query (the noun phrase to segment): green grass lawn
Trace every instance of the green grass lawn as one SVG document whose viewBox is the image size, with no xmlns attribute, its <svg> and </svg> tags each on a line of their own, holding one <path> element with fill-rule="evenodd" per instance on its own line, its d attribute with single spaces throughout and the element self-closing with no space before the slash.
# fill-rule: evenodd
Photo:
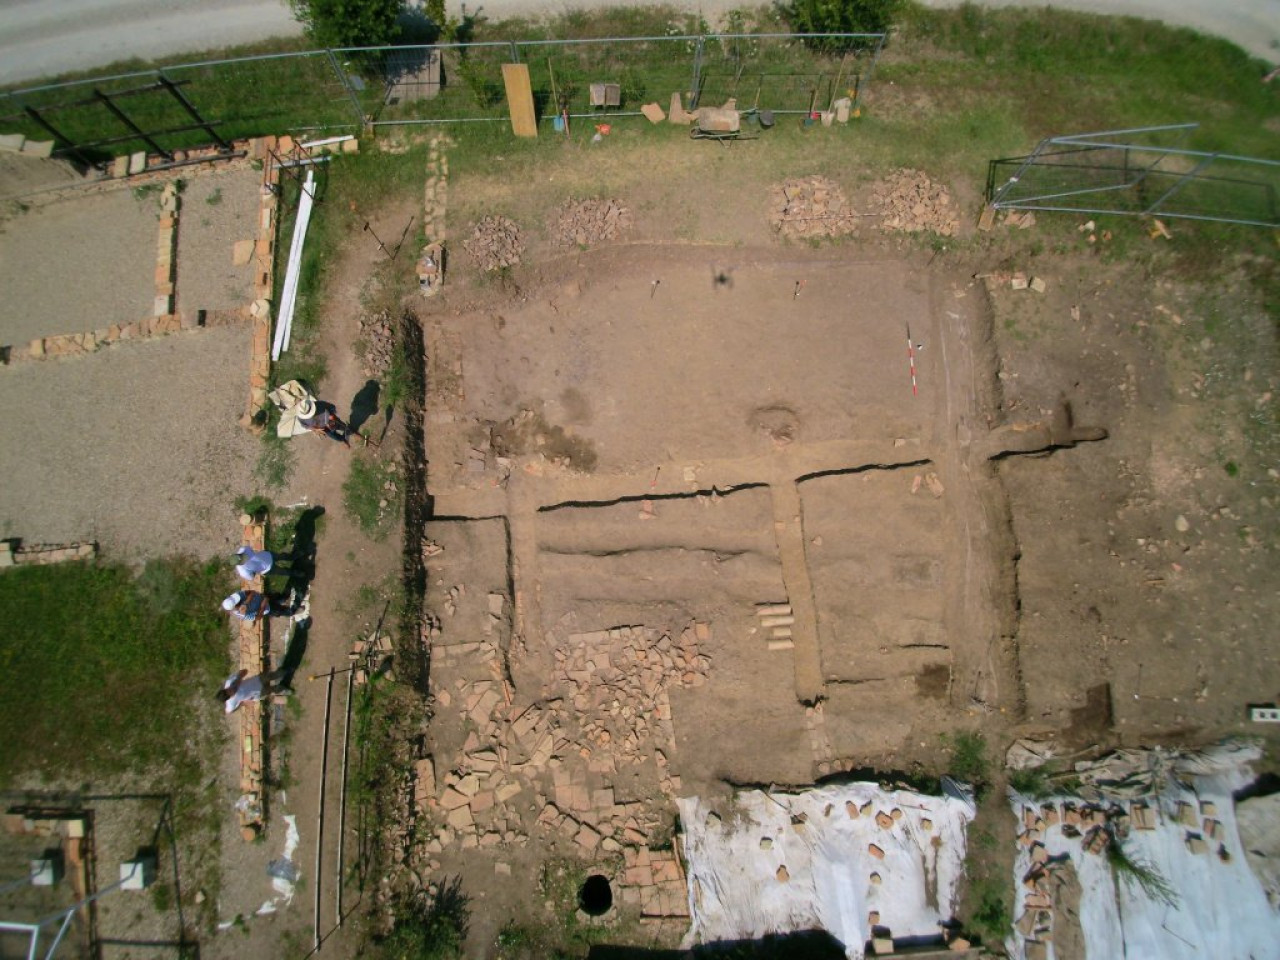
<svg viewBox="0 0 1280 960">
<path fill-rule="evenodd" d="M 119 563 L 77 563 L 9 569 L 0 574 L 0 609 L 5 611 L 7 628 L 0 636 L 0 729 L 7 731 L 0 757 L 0 788 L 12 786 L 16 778 L 33 771 L 55 779 L 155 772 L 163 779 L 190 767 L 187 745 L 198 725 L 213 721 L 219 712 L 212 697 L 228 666 L 228 632 L 218 601 L 228 592 L 226 565 L 198 566 L 184 559 L 150 561 L 139 575 Z"/>
</svg>

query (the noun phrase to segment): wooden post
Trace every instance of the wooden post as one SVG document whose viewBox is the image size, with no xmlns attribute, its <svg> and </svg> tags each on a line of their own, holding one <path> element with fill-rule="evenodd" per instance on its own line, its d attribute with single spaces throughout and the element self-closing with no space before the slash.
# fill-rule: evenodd
<svg viewBox="0 0 1280 960">
<path fill-rule="evenodd" d="M 527 64 L 516 63 L 501 65 L 513 132 L 517 137 L 537 137 L 537 126 L 529 72 Z"/>
</svg>

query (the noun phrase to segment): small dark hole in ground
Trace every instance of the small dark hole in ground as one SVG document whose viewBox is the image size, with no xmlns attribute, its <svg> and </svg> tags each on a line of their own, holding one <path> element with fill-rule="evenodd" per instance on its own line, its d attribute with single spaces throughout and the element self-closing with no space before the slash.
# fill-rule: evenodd
<svg viewBox="0 0 1280 960">
<path fill-rule="evenodd" d="M 611 908 L 613 895 L 609 881 L 604 875 L 595 874 L 588 877 L 579 890 L 578 899 L 580 908 L 589 916 L 600 916 L 606 913 Z"/>
</svg>

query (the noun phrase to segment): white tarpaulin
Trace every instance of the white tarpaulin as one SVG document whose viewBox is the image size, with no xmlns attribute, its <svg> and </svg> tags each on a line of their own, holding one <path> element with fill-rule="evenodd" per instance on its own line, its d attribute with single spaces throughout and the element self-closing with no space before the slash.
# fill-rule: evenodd
<svg viewBox="0 0 1280 960">
<path fill-rule="evenodd" d="M 277 428 L 277 436 L 287 438 L 310 432 L 309 428 L 299 423 L 301 410 L 304 404 L 309 402 L 314 410 L 315 399 L 306 388 L 298 380 L 290 380 L 269 393 L 267 398 L 282 412 Z"/>
<path fill-rule="evenodd" d="M 895 937 L 940 936 L 940 924 L 951 918 L 955 892 L 964 868 L 966 826 L 976 813 L 971 799 L 957 788 L 952 795 L 937 797 L 906 791 L 886 791 L 871 782 L 820 787 L 797 793 L 739 792 L 731 803 L 709 804 L 696 797 L 678 800 L 682 823 L 692 922 L 685 946 L 716 941 L 757 939 L 768 934 L 824 929 L 843 944 L 849 958 L 863 958 L 865 943 L 872 937 L 871 912 L 879 912 L 878 925 Z"/>
<path fill-rule="evenodd" d="M 1280 918 L 1248 864 L 1237 829 L 1233 793 L 1253 780 L 1248 764 L 1260 756 L 1256 747 L 1236 742 L 1196 754 L 1162 753 L 1148 762 L 1129 750 L 1082 771 L 1085 784 L 1098 792 L 1092 805 L 1078 797 L 1031 799 L 1014 794 L 1011 801 L 1021 835 L 1015 862 L 1015 886 L 1018 893 L 1015 928 L 1007 947 L 1012 958 L 1044 957 L 1048 960 L 1194 960 L 1260 960 L 1280 957 Z M 1118 842 L 1124 859 L 1163 879 L 1173 903 L 1116 873 L 1105 846 Z M 1135 794 L 1133 769 L 1164 772 L 1145 793 Z M 1079 888 L 1054 881 L 1069 864 L 1079 879 Z M 1059 929 L 1065 916 L 1078 917 L 1078 930 Z M 1065 888 L 1079 904 L 1058 902 Z M 1081 945 L 1066 956 L 1065 941 Z M 1115 783 L 1118 792 L 1109 795 L 1107 783 Z M 1040 874 L 1050 881 L 1035 885 Z M 1093 837 L 1097 852 L 1088 851 Z"/>
</svg>

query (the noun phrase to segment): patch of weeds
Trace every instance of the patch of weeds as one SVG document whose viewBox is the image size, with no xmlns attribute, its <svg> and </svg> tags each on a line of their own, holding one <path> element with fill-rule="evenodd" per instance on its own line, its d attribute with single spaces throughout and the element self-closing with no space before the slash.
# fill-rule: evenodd
<svg viewBox="0 0 1280 960">
<path fill-rule="evenodd" d="M 539 891 L 551 910 L 554 919 L 548 922 L 546 933 L 550 941 L 559 947 L 561 951 L 553 951 L 551 956 L 561 952 L 573 955 L 585 955 L 591 945 L 605 938 L 620 939 L 620 931 L 615 927 L 609 928 L 583 923 L 579 915 L 578 894 L 588 874 L 586 865 L 566 860 L 551 860 L 543 864 L 539 880 Z"/>
<path fill-rule="evenodd" d="M 502 927 L 496 939 L 496 944 L 499 949 L 499 957 L 505 959 L 509 955 L 507 951 L 518 951 L 522 952 L 525 948 L 533 946 L 536 942 L 536 936 L 530 928 L 514 924 L 509 921 Z"/>
<path fill-rule="evenodd" d="M 382 955 L 389 960 L 450 960 L 462 957 L 469 919 L 469 900 L 461 890 L 461 877 L 443 880 L 435 897 L 429 900 L 421 896 L 409 896 L 395 909 L 396 919 L 394 928 L 382 944 Z"/>
<path fill-rule="evenodd" d="M 270 513 L 273 509 L 273 504 L 270 499 L 259 495 L 253 496 L 238 496 L 234 502 L 236 510 L 242 514 L 257 515 L 262 511 Z"/>
<path fill-rule="evenodd" d="M 972 784 L 976 795 L 980 800 L 989 786 L 987 744 L 983 734 L 973 731 L 960 731 L 953 736 L 943 735 L 944 744 L 950 747 L 952 754 L 948 772 L 956 780 Z"/>
<path fill-rule="evenodd" d="M 350 600 L 340 605 L 341 612 L 353 620 L 372 620 L 386 609 L 387 617 L 383 624 L 391 622 L 395 613 L 404 601 L 404 593 L 402 581 L 398 575 L 392 574 L 377 583 L 362 583 L 353 593 Z"/>
<path fill-rule="evenodd" d="M 1179 900 L 1175 889 L 1153 864 L 1140 858 L 1132 856 L 1126 851 L 1118 838 L 1112 835 L 1111 842 L 1107 847 L 1107 858 L 1115 881 L 1131 889 L 1136 887 L 1146 894 L 1151 900 L 1176 908 Z"/>
<path fill-rule="evenodd" d="M 1239 472 L 1239 466 L 1233 461 L 1228 460 L 1223 465 L 1223 469 L 1228 476 L 1234 478 L 1238 476 Z"/>
<path fill-rule="evenodd" d="M 160 193 L 163 188 L 160 183 L 148 183 L 133 188 L 133 194 L 136 199 L 140 201 L 152 196 Z"/>
<path fill-rule="evenodd" d="M 968 922 L 969 928 L 981 936 L 985 944 L 1000 945 L 1008 935 L 1012 922 L 1010 906 L 1010 888 L 1006 877 L 984 876 L 971 880 L 970 899 L 975 904 Z"/>
<path fill-rule="evenodd" d="M 343 486 L 343 502 L 345 510 L 365 534 L 378 541 L 383 540 L 391 530 L 400 514 L 402 497 L 402 484 L 397 477 L 394 461 L 387 466 L 375 459 L 353 455 L 349 475 Z"/>
<path fill-rule="evenodd" d="M 221 204 L 223 197 L 221 187 L 214 189 L 206 198 L 206 203 L 211 206 L 216 206 Z"/>
<path fill-rule="evenodd" d="M 283 488 L 295 464 L 296 456 L 289 439 L 278 437 L 273 429 L 268 429 L 263 436 L 263 443 L 254 471 L 255 477 L 267 487 L 275 489 Z"/>
<path fill-rule="evenodd" d="M 1049 796 L 1051 789 L 1045 770 L 1041 768 L 1030 768 L 1028 769 L 1009 771 L 1008 778 L 1009 786 L 1022 795 L 1032 798 L 1039 798 Z"/>
<path fill-rule="evenodd" d="M 164 881 L 157 881 L 149 888 L 155 908 L 160 913 L 168 913 L 174 907 L 173 889 L 171 885 Z"/>
<path fill-rule="evenodd" d="M 971 834 L 971 837 L 975 848 L 986 852 L 990 852 L 996 850 L 999 844 L 998 838 L 990 829 L 974 829 Z"/>
</svg>

